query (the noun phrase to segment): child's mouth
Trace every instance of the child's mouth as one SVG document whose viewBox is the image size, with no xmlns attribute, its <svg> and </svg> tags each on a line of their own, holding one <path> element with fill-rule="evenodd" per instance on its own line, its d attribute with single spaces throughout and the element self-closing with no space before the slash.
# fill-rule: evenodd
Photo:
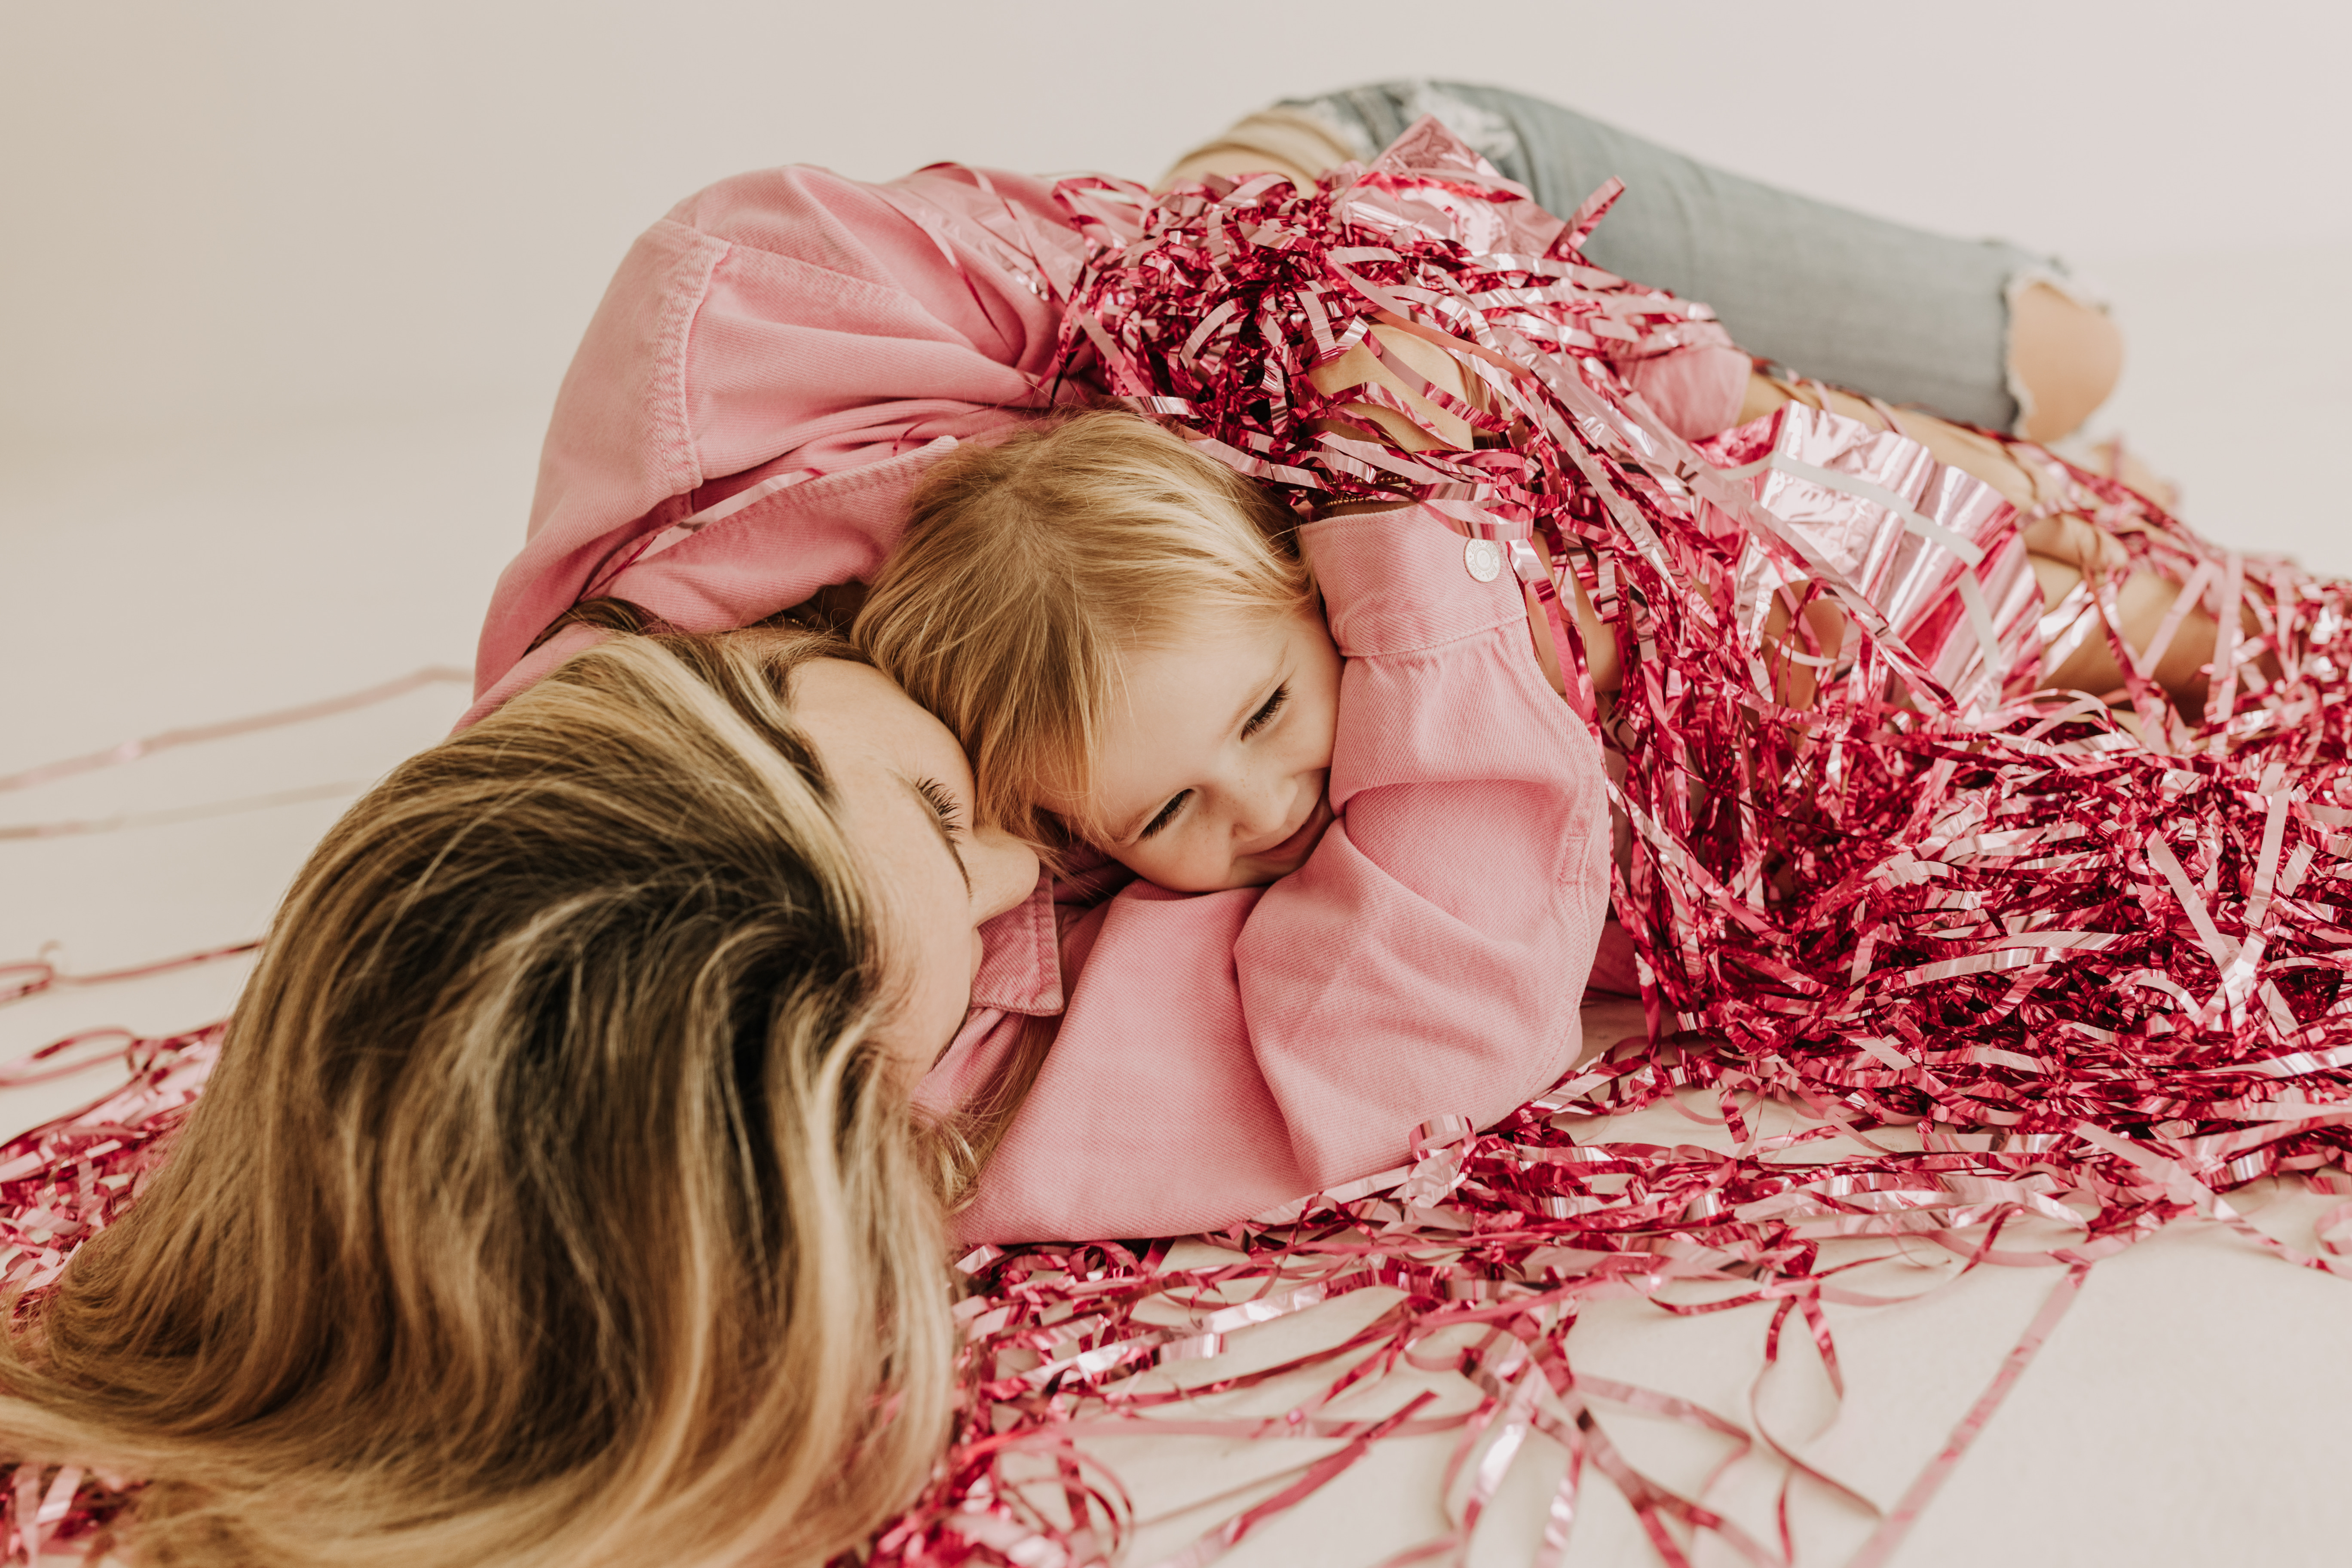
<svg viewBox="0 0 2352 1568">
<path fill-rule="evenodd" d="M 1306 820 L 1297 830 L 1276 845 L 1257 852 L 1251 858 L 1280 862 L 1303 860 L 1319 840 L 1322 834 L 1335 818 L 1326 796 L 1318 795 Z"/>
</svg>

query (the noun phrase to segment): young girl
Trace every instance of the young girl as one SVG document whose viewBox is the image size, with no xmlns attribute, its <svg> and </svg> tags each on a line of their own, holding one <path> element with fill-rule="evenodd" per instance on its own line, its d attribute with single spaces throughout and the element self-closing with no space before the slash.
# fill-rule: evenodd
<svg viewBox="0 0 2352 1568">
<path fill-rule="evenodd" d="M 980 559 L 993 583 L 961 582 L 957 531 L 947 528 L 937 595 L 875 596 L 860 624 L 971 728 L 992 777 L 1043 778 L 1066 812 L 1109 796 L 1087 769 L 1108 713 L 1092 696 L 1137 672 L 1118 656 L 1126 635 L 1185 637 L 1187 673 L 1215 672 L 1211 710 L 1172 681 L 1158 734 L 1118 756 L 1154 794 L 1168 725 L 1230 739 L 1242 775 L 1193 818 L 1114 824 L 1119 837 L 1186 859 L 1160 883 L 1109 878 L 1063 854 L 1066 881 L 994 925 L 971 992 L 976 1013 L 922 1084 L 924 1104 L 967 1106 L 1009 1078 L 1028 1086 L 957 1226 L 972 1239 L 1176 1233 L 1213 1227 L 1407 1158 L 1419 1126 L 1440 1117 L 1490 1121 L 1558 1077 L 1580 1054 L 1579 1000 L 1600 932 L 1607 884 L 1607 810 L 1598 746 L 1541 678 L 1515 585 L 1464 574 L 1451 537 L 1410 510 L 1335 517 L 1299 529 L 1296 560 L 1234 551 L 1263 500 L 1165 436 L 1135 461 L 1122 447 L 1132 416 L 1087 416 L 1069 430 L 1109 429 L 1099 463 L 1068 439 L 997 501 L 1121 506 L 1156 523 L 1090 554 L 1085 537 L 1010 531 Z M 1055 833 L 1037 796 L 997 791 L 980 808 L 1065 852 L 1079 840 Z M 953 505 L 960 465 L 928 497 L 982 531 L 993 511 Z M 1075 689 L 1065 671 L 1091 665 L 1091 689 Z M 990 712 L 1052 720 L 997 725 Z"/>
</svg>

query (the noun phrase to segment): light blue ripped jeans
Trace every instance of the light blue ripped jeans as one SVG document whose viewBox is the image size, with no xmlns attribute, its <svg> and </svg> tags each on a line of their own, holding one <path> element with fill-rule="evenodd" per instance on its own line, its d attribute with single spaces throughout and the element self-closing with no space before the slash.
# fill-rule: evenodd
<svg viewBox="0 0 2352 1568">
<path fill-rule="evenodd" d="M 1985 427 L 2011 430 L 2020 416 L 2007 356 L 2011 289 L 2037 279 L 2067 287 L 2062 264 L 2003 242 L 1963 240 L 1927 233 L 1729 174 L 1548 101 L 1505 89 L 1452 82 L 1391 81 L 1281 104 L 1318 122 L 1358 157 L 1367 159 L 1424 114 L 1433 114 L 1552 211 L 1565 216 L 1612 175 L 1627 188 L 1585 247 L 1597 266 L 1711 305 L 1742 349 L 1800 373 Z"/>
</svg>

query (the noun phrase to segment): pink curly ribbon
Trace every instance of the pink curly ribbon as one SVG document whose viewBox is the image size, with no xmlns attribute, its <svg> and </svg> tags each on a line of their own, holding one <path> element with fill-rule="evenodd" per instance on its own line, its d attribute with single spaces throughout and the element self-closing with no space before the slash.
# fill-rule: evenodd
<svg viewBox="0 0 2352 1568">
<path fill-rule="evenodd" d="M 112 747 L 0 776 L 0 793 L 18 790 L 133 761 L 166 750 L 312 721 L 386 701 L 430 685 L 446 683 L 470 685 L 471 670 L 449 666 L 428 666 L 379 685 L 317 701 L 207 725 L 186 727 L 123 742 Z"/>
</svg>

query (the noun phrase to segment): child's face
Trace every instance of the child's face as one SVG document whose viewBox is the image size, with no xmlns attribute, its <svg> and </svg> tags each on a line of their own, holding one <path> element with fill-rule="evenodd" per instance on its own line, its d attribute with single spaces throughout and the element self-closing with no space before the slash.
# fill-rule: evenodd
<svg viewBox="0 0 2352 1568">
<path fill-rule="evenodd" d="M 1208 891 L 1267 883 L 1302 865 L 1332 819 L 1325 795 L 1334 741 L 1341 658 L 1316 605 L 1287 615 L 1222 616 L 1200 624 L 1173 648 L 1134 656 L 1128 664 L 1125 703 L 1114 712 L 1098 758 L 1095 817 L 1106 836 L 1098 847 L 1152 883 L 1178 892 Z"/>
</svg>

